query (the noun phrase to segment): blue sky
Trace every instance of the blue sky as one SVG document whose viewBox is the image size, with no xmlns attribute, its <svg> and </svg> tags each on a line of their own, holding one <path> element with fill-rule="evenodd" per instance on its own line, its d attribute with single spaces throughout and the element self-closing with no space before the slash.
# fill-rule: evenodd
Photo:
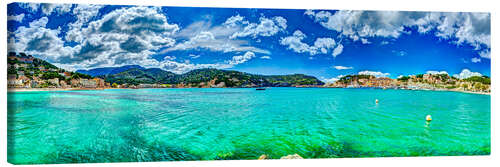
<svg viewBox="0 0 500 167">
<path fill-rule="evenodd" d="M 396 78 L 401 75 L 428 73 L 447 73 L 461 78 L 476 75 L 490 75 L 491 68 L 490 43 L 490 13 L 403 12 L 391 11 L 360 11 L 265 9 L 205 8 L 88 5 L 65 4 L 12 3 L 8 5 L 8 51 L 25 52 L 46 60 L 60 67 L 71 70 L 121 66 L 134 64 L 150 68 L 159 68 L 177 73 L 183 73 L 194 69 L 205 68 L 229 69 L 259 74 L 284 74 L 301 73 L 315 76 L 325 81 L 334 81 L 343 75 L 352 74 L 370 74 L 382 77 Z"/>
</svg>

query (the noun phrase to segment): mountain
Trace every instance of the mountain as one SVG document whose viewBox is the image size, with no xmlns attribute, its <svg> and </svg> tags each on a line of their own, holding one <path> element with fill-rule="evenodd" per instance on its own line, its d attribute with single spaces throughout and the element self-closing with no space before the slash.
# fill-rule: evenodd
<svg viewBox="0 0 500 167">
<path fill-rule="evenodd" d="M 303 74 L 281 75 L 259 75 L 242 72 L 231 70 L 224 70 L 209 68 L 192 70 L 184 74 L 176 74 L 156 68 L 152 68 L 148 69 L 144 68 L 133 68 L 114 74 L 99 76 L 110 83 L 125 84 L 151 84 L 155 83 L 160 84 L 180 84 L 191 85 L 188 87 L 200 87 L 212 85 L 219 85 L 223 82 L 224 87 L 257 87 L 261 86 L 268 87 L 285 87 L 297 85 L 323 85 L 324 83 L 312 76 L 308 76 Z"/>
<path fill-rule="evenodd" d="M 77 72 L 93 76 L 93 77 L 97 76 L 108 75 L 118 74 L 119 73 L 127 70 L 136 68 L 137 69 L 144 69 L 144 68 L 138 65 L 125 65 L 127 66 L 115 67 L 110 67 L 98 68 L 87 70 L 79 70 L 75 71 Z"/>
<path fill-rule="evenodd" d="M 107 82 L 111 83 L 124 84 L 124 83 L 137 85 L 143 83 L 143 84 L 164 83 L 170 83 L 176 79 L 174 78 L 178 77 L 178 75 L 171 72 L 165 71 L 158 68 L 152 68 L 148 69 L 144 68 L 140 67 L 142 68 L 133 68 L 114 74 L 106 75 L 102 75 L 98 77 L 104 78 Z"/>
</svg>

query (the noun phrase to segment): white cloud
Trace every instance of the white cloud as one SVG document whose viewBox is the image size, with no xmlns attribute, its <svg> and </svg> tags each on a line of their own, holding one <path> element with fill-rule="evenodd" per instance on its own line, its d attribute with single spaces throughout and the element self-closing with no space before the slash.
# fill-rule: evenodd
<svg viewBox="0 0 500 167">
<path fill-rule="evenodd" d="M 491 54 L 489 50 L 485 50 L 480 52 L 479 53 L 480 57 L 482 58 L 491 59 Z"/>
<path fill-rule="evenodd" d="M 22 26 L 17 29 L 13 34 L 14 37 L 9 40 L 8 49 L 10 51 L 25 52 L 29 54 L 36 55 L 44 59 L 52 61 L 56 61 L 62 56 L 68 56 L 72 54 L 74 49 L 70 47 L 64 45 L 64 41 L 57 36 L 61 33 L 60 29 L 51 29 L 45 28 L 48 21 L 48 17 L 43 17 L 30 23 L 28 27 Z"/>
<path fill-rule="evenodd" d="M 264 59 L 271 59 L 271 57 L 269 56 L 262 56 L 259 58 Z"/>
<path fill-rule="evenodd" d="M 30 12 L 36 13 L 38 10 L 40 6 L 40 3 L 24 3 L 18 2 L 18 6 L 27 10 Z"/>
<path fill-rule="evenodd" d="M 182 63 L 169 60 L 166 59 L 160 62 L 158 62 L 158 66 L 163 69 L 178 74 L 180 74 L 188 72 L 192 70 L 206 68 L 210 68 L 225 69 L 234 67 L 236 65 L 244 63 L 250 60 L 256 56 L 253 52 L 247 52 L 243 55 L 237 56 L 233 56 L 232 59 L 228 60 L 223 63 L 205 64 L 194 64 L 189 62 L 189 61 Z"/>
<path fill-rule="evenodd" d="M 342 53 L 343 49 L 343 45 L 341 44 L 339 44 L 333 51 L 332 55 L 334 58 L 340 54 Z"/>
<path fill-rule="evenodd" d="M 439 74 L 447 74 L 448 76 L 448 72 L 444 71 L 428 71 L 425 73 L 430 74 L 434 74 L 432 75 Z"/>
<path fill-rule="evenodd" d="M 238 15 L 228 18 L 222 25 L 218 26 L 212 26 L 210 22 L 201 21 L 193 23 L 180 31 L 175 37 L 182 38 L 187 38 L 187 40 L 179 43 L 173 47 L 167 49 L 162 52 L 166 52 L 178 50 L 199 49 L 207 49 L 212 51 L 233 52 L 241 52 L 248 51 L 265 54 L 270 54 L 269 51 L 251 46 L 248 41 L 232 38 L 230 37 L 237 33 L 243 31 L 244 25 L 249 24 L 249 21 L 244 21 L 244 17 Z"/>
<path fill-rule="evenodd" d="M 460 74 L 454 74 L 453 76 L 460 79 L 464 79 L 474 76 L 484 76 L 481 73 L 477 72 L 472 72 L 468 69 L 463 69 Z"/>
<path fill-rule="evenodd" d="M 280 39 L 280 44 L 285 46 L 289 46 L 286 48 L 295 51 L 293 52 L 302 53 L 308 53 L 311 55 L 315 55 L 319 53 L 326 54 L 333 49 L 337 45 L 334 39 L 330 38 L 317 38 L 314 43 L 315 44 L 310 46 L 306 43 L 305 43 L 301 41 L 307 37 L 307 36 L 299 30 L 297 30 L 292 34 L 294 35 L 290 36 L 284 37 Z M 338 44 L 337 48 L 342 45 Z"/>
<path fill-rule="evenodd" d="M 65 38 L 69 42 L 75 42 L 76 46 L 64 46 L 64 41 L 59 37 L 60 29 L 49 29 L 45 27 L 48 22 L 48 17 L 43 17 L 30 23 L 28 27 L 21 26 L 14 32 L 15 39 L 9 41 L 9 50 L 14 50 L 23 51 L 29 54 L 35 55 L 56 64 L 60 64 L 71 69 L 85 69 L 110 66 L 116 66 L 132 64 L 138 64 L 147 67 L 156 66 L 159 62 L 149 57 L 154 54 L 161 48 L 173 46 L 175 42 L 172 36 L 179 30 L 178 25 L 168 23 L 166 16 L 161 13 L 159 8 L 151 7 L 135 7 L 123 8 L 112 11 L 105 15 L 100 19 L 88 23 L 89 20 L 95 16 L 100 8 L 100 6 L 77 5 L 73 12 L 77 16 L 77 20 L 69 25 L 69 30 Z"/>
<path fill-rule="evenodd" d="M 81 33 L 83 26 L 86 26 L 92 18 L 93 18 L 98 15 L 99 10 L 104 6 L 100 5 L 93 5 L 79 4 L 73 9 L 72 14 L 75 15 L 77 20 L 75 22 L 69 23 L 69 29 L 67 33 L 66 34 L 65 39 L 69 41 L 79 42 L 83 41 L 84 36 Z"/>
<path fill-rule="evenodd" d="M 332 67 L 338 70 L 344 70 L 353 69 L 353 67 L 339 66 L 334 66 Z"/>
<path fill-rule="evenodd" d="M 475 58 L 471 58 L 471 62 L 476 63 L 481 62 L 481 58 L 473 57 Z"/>
<path fill-rule="evenodd" d="M 189 57 L 193 59 L 196 59 L 200 57 L 200 55 L 189 54 Z"/>
<path fill-rule="evenodd" d="M 384 73 L 377 71 L 361 71 L 357 73 L 360 75 L 371 75 L 377 77 L 388 77 L 391 75 L 388 73 Z"/>
<path fill-rule="evenodd" d="M 451 39 L 455 44 L 459 45 L 467 43 L 473 46 L 478 50 L 490 49 L 490 13 L 439 12 L 408 12 L 386 11 L 354 11 L 344 10 L 338 11 L 333 14 L 327 11 L 323 11 L 315 12 L 308 9 L 304 14 L 309 16 L 325 28 L 339 32 L 344 36 L 348 37 L 355 41 L 362 39 L 363 44 L 368 42 L 364 38 L 375 37 L 397 38 L 404 33 L 410 33 L 405 31 L 405 27 L 416 27 L 419 33 L 427 33 L 431 30 L 437 31 L 434 35 L 443 39 Z"/>
<path fill-rule="evenodd" d="M 396 54 L 398 56 L 406 56 L 407 54 L 408 53 L 402 50 L 398 51 L 394 50 L 392 50 L 392 53 Z"/>
<path fill-rule="evenodd" d="M 228 61 L 228 64 L 231 65 L 235 65 L 240 64 L 246 62 L 255 57 L 255 54 L 252 52 L 247 52 L 243 55 L 239 56 L 233 56 L 231 60 Z"/>
<path fill-rule="evenodd" d="M 369 44 L 372 42 L 367 41 L 369 40 L 365 38 L 361 38 L 362 45 L 363 44 Z"/>
<path fill-rule="evenodd" d="M 238 26 L 240 24 L 246 24 L 250 23 L 248 21 L 244 21 L 244 17 L 243 17 L 239 15 L 235 15 L 237 16 L 233 16 L 227 19 L 223 24 L 224 26 L 233 27 Z"/>
<path fill-rule="evenodd" d="M 182 43 L 179 43 L 173 47 L 166 49 L 165 52 L 173 51 L 178 50 L 187 50 L 199 48 L 207 49 L 213 51 L 231 52 L 242 51 L 250 51 L 258 53 L 269 54 L 269 51 L 254 47 L 249 45 L 247 41 L 231 39 L 226 38 L 223 36 L 215 36 L 213 32 L 207 31 L 202 31 L 195 36 L 186 41 Z"/>
<path fill-rule="evenodd" d="M 24 13 L 17 15 L 7 16 L 7 20 L 10 21 L 22 22 L 23 18 L 24 20 L 25 14 Z"/>
<path fill-rule="evenodd" d="M 258 36 L 262 36 L 266 37 L 275 35 L 276 34 L 280 31 L 284 31 L 287 27 L 287 21 L 284 17 L 277 16 L 270 19 L 265 17 L 260 17 L 259 21 L 261 22 L 259 23 L 250 23 L 241 21 L 239 20 L 244 18 L 239 17 L 236 18 L 232 17 L 230 18 L 226 21 L 227 25 L 236 25 L 236 23 L 240 22 L 246 25 L 241 31 L 238 31 L 231 35 L 230 38 L 246 37 L 251 36 L 249 37 L 257 38 Z"/>
<path fill-rule="evenodd" d="M 340 79 L 341 78 L 345 76 L 343 75 L 339 75 L 339 76 L 332 78 L 327 78 L 321 77 L 321 81 L 325 82 L 326 83 L 334 83 Z"/>
<path fill-rule="evenodd" d="M 67 13 L 71 11 L 72 4 L 62 4 L 46 3 L 42 3 L 41 5 L 40 3 L 41 10 L 42 8 L 42 13 L 43 13 L 48 16 L 49 15 L 51 15 L 54 11 L 59 15 L 61 15 Z"/>
<path fill-rule="evenodd" d="M 386 45 L 390 43 L 387 41 L 383 41 L 379 44 L 382 45 Z"/>
<path fill-rule="evenodd" d="M 161 62 L 159 62 L 159 67 L 165 70 L 178 74 L 180 74 L 188 72 L 192 70 L 206 68 L 215 68 L 220 69 L 231 68 L 232 66 L 233 65 L 225 64 L 193 64 L 188 62 L 182 63 L 169 60 L 165 60 Z"/>
</svg>

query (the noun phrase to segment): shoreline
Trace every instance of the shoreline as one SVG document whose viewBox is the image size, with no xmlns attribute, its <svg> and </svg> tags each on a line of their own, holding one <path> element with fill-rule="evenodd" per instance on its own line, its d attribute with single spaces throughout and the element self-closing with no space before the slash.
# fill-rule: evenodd
<svg viewBox="0 0 500 167">
<path fill-rule="evenodd" d="M 28 92 L 49 91 L 66 91 L 85 90 L 97 90 L 118 89 L 185 89 L 183 88 L 9 88 L 8 87 L 7 92 L 11 93 L 20 92 Z M 491 93 L 485 92 L 476 92 L 470 91 L 456 90 L 452 90 L 438 89 L 434 90 L 424 89 L 412 89 L 411 90 L 416 91 L 445 91 L 454 92 L 465 93 L 474 94 L 487 95 L 491 95 Z M 343 87 L 287 87 L 290 88 L 341 88 Z M 392 89 L 393 90 L 409 90 L 411 89 Z M 344 89 L 356 89 L 358 88 L 342 88 Z M 249 88 L 252 89 L 254 88 Z"/>
</svg>

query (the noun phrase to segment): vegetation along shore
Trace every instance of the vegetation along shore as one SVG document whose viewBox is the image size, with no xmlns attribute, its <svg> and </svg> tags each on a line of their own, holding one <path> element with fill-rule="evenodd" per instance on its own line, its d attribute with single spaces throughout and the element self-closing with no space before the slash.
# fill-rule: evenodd
<svg viewBox="0 0 500 167">
<path fill-rule="evenodd" d="M 262 75 L 252 74 L 231 70 L 224 70 L 209 68 L 193 70 L 183 74 L 177 74 L 157 68 L 146 68 L 136 65 L 130 65 L 119 67 L 98 68 L 89 70 L 78 70 L 74 72 L 63 69 L 43 60 L 24 53 L 18 53 L 10 52 L 8 55 L 8 87 L 10 92 L 29 91 L 85 90 L 121 88 L 235 88 L 276 87 L 307 87 L 330 88 L 370 88 L 393 89 L 424 90 L 449 91 L 456 91 L 469 93 L 490 94 L 491 79 L 486 76 L 474 76 L 463 79 L 456 78 L 447 74 L 420 74 L 405 76 L 401 76 L 396 79 L 392 79 L 387 77 L 376 77 L 372 75 L 347 75 L 340 78 L 336 81 L 332 83 L 325 83 L 315 77 L 302 74 L 280 75 Z"/>
</svg>

